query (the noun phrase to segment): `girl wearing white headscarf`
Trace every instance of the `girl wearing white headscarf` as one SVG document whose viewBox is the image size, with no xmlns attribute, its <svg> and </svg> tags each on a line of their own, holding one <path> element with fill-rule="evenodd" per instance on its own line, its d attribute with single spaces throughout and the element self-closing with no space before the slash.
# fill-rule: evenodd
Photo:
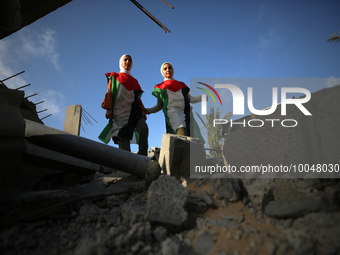
<svg viewBox="0 0 340 255">
<path fill-rule="evenodd" d="M 107 144 L 110 140 L 112 138 L 114 142 L 119 144 L 119 148 L 130 151 L 130 141 L 136 134 L 137 142 L 139 145 L 139 154 L 147 155 L 148 145 L 148 127 L 145 121 L 145 109 L 140 98 L 143 92 L 137 80 L 131 75 L 131 71 L 133 63 L 132 59 L 130 55 L 124 54 L 119 61 L 120 72 L 106 73 L 108 84 L 108 90 L 105 95 L 105 98 L 101 107 L 107 110 L 105 115 L 109 122 L 99 136 L 100 140 Z"/>
<path fill-rule="evenodd" d="M 157 99 L 157 103 L 154 107 L 147 109 L 149 114 L 158 112 L 163 109 L 164 114 L 166 122 L 166 132 L 173 134 L 200 137 L 200 133 L 199 135 L 193 134 L 193 129 L 190 129 L 190 122 L 191 108 L 190 103 L 197 103 L 201 101 L 201 96 L 193 97 L 189 94 L 189 87 L 185 83 L 178 81 L 173 78 L 174 71 L 173 67 L 170 63 L 166 62 L 161 65 L 161 73 L 164 79 L 163 82 L 155 86 L 152 93 Z"/>
</svg>

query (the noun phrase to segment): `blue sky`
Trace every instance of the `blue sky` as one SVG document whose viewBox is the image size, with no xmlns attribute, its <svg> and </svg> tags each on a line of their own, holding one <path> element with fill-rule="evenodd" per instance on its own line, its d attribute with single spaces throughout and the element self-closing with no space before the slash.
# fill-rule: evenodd
<svg viewBox="0 0 340 255">
<path fill-rule="evenodd" d="M 340 30 L 340 2 L 335 0 L 319 1 L 311 0 L 287 1 L 253 1 L 204 0 L 189 1 L 167 0 L 175 9 L 170 8 L 158 0 L 139 0 L 138 2 L 170 29 L 172 33 L 166 33 L 128 0 L 103 0 L 99 1 L 81 0 L 74 0 L 63 7 L 0 41 L 0 80 L 24 70 L 25 73 L 5 83 L 13 89 L 31 82 L 31 86 L 25 89 L 26 95 L 39 94 L 31 98 L 32 102 L 46 101 L 36 107 L 39 112 L 47 107 L 48 111 L 38 114 L 41 118 L 49 114 L 53 115 L 43 120 L 45 125 L 62 130 L 67 106 L 80 103 L 86 111 L 98 121 L 92 125 L 83 123 L 85 131 L 81 130 L 81 136 L 97 141 L 97 137 L 107 122 L 104 111 L 100 106 L 107 88 L 105 72 L 119 71 L 118 60 L 122 54 L 130 54 L 135 62 L 131 73 L 137 78 L 145 93 L 142 98 L 146 107 L 153 107 L 157 101 L 151 94 L 153 87 L 162 81 L 160 66 L 165 60 L 173 64 L 175 72 L 174 77 L 190 86 L 190 79 L 195 78 L 328 78 L 331 82 L 327 86 L 339 84 L 340 70 L 340 44 L 325 42 L 330 35 Z M 165 127 L 163 112 L 148 116 L 149 147 L 160 147 Z"/>
</svg>

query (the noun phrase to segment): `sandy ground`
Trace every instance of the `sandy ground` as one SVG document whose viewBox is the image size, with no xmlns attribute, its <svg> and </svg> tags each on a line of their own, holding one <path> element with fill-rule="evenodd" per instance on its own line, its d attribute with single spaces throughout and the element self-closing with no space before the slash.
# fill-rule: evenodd
<svg viewBox="0 0 340 255">
<path fill-rule="evenodd" d="M 204 227 L 197 231 L 197 229 L 190 230 L 187 235 L 187 238 L 191 240 L 191 244 L 193 247 L 197 246 L 197 237 L 201 231 L 208 231 L 211 235 L 214 241 L 214 243 L 210 250 L 207 254 L 289 254 L 293 254 L 287 250 L 287 246 L 283 248 L 281 244 L 286 235 L 283 229 L 271 224 L 273 220 L 261 214 L 254 215 L 253 211 L 241 202 L 234 203 L 230 203 L 226 206 L 223 206 L 223 201 L 214 198 L 219 208 L 217 209 L 210 208 L 202 215 L 200 217 L 205 218 L 226 220 L 229 219 L 235 219 L 238 226 L 236 227 L 212 226 Z M 214 196 L 211 183 L 209 183 L 198 188 L 195 186 L 195 182 L 190 184 L 187 188 L 195 192 L 192 194 L 199 196 L 201 191 L 206 190 L 210 195 Z"/>
</svg>

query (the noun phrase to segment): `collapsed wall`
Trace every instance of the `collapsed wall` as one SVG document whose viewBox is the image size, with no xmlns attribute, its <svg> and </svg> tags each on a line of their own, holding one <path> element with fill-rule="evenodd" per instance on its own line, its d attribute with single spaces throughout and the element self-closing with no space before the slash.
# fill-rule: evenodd
<svg viewBox="0 0 340 255">
<path fill-rule="evenodd" d="M 24 92 L 7 88 L 5 85 L 0 85 L 0 154 L 1 163 L 0 174 L 0 191 L 9 189 L 10 190 L 16 189 L 25 191 L 34 190 L 36 185 L 45 177 L 54 173 L 68 172 L 85 176 L 94 174 L 99 171 L 104 172 L 108 169 L 112 172 L 114 170 L 124 171 L 142 178 L 146 178 L 150 181 L 159 175 L 159 167 L 158 163 L 145 156 L 132 153 L 66 132 L 43 125 L 36 112 L 35 106 L 24 97 Z"/>
<path fill-rule="evenodd" d="M 154 151 L 154 158 L 158 158 L 164 174 L 157 179 L 158 173 L 151 179 L 156 179 L 149 185 L 142 179 L 129 175 L 118 178 L 98 171 L 85 182 L 65 187 L 65 181 L 54 178 L 44 181 L 44 189 L 27 192 L 2 200 L 0 215 L 2 219 L 0 250 L 3 254 L 23 253 L 30 254 L 113 254 L 194 254 L 337 254 L 340 250 L 338 239 L 340 232 L 340 186 L 339 179 L 255 178 L 227 178 L 195 179 L 186 188 L 179 184 L 189 176 L 188 144 L 192 143 L 196 146 L 199 159 L 204 161 L 202 144 L 195 140 L 166 134 L 159 158 Z M 24 121 L 29 127 L 26 132 L 39 132 L 40 125 Z M 247 134 L 247 130 L 233 130 L 229 135 L 237 134 L 240 139 Z M 230 163 L 234 159 L 224 152 Z M 240 160 L 247 163 L 247 154 Z M 267 132 L 262 139 L 266 140 Z M 235 146 L 243 147 L 241 143 Z"/>
</svg>

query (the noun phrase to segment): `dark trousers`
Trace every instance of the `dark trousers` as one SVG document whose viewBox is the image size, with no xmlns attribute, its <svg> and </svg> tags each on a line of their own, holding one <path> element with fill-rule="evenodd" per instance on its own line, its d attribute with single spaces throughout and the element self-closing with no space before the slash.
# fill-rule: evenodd
<svg viewBox="0 0 340 255">
<path fill-rule="evenodd" d="M 139 134 L 139 149 L 138 154 L 147 156 L 148 148 L 148 127 L 144 118 L 142 116 L 137 123 L 136 128 Z M 130 141 L 128 138 L 120 137 L 119 138 L 119 148 L 124 150 L 131 151 L 130 145 Z"/>
</svg>

